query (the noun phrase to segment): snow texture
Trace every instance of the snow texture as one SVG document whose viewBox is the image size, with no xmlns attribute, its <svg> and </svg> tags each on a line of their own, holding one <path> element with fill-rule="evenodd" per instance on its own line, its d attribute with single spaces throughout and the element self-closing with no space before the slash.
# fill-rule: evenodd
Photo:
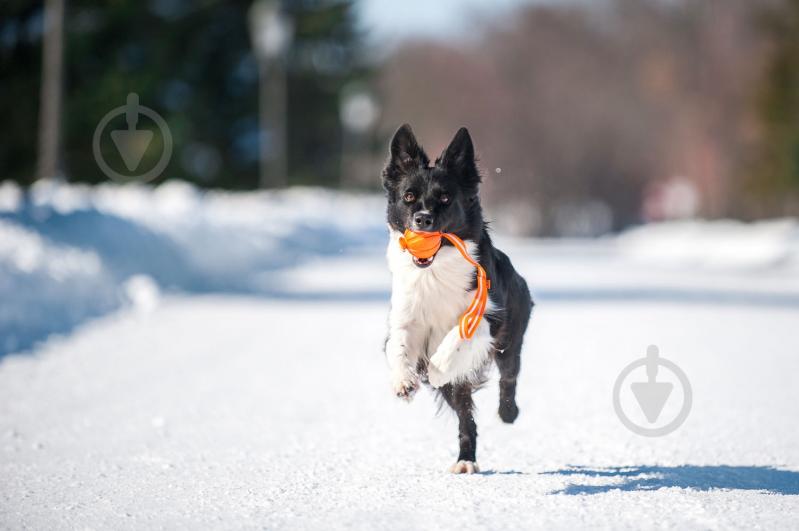
<svg viewBox="0 0 799 531">
<path fill-rule="evenodd" d="M 309 190 L 251 194 L 201 193 L 187 186 L 85 188 L 43 183 L 25 197 L 15 187 L 0 186 L 0 343 L 8 354 L 0 360 L 0 528 L 63 529 L 67 528 L 468 529 L 680 528 L 685 529 L 799 529 L 799 355 L 799 277 L 796 223 L 789 220 L 750 225 L 696 222 L 643 227 L 614 238 L 592 241 L 498 240 L 530 283 L 538 303 L 525 345 L 519 388 L 520 417 L 512 427 L 498 420 L 496 378 L 476 394 L 480 474 L 457 477 L 446 472 L 457 456 L 457 421 L 447 409 L 437 415 L 433 392 L 421 391 L 410 405 L 392 396 L 383 353 L 389 287 L 381 199 Z M 648 439 L 629 432 L 614 415 L 611 394 L 616 377 L 627 364 L 644 356 L 649 343 L 686 372 L 693 389 L 693 408 L 685 424 L 668 436 Z M 634 418 L 646 422 L 627 394 L 625 404 Z M 643 368 L 632 380 L 647 380 Z"/>
<path fill-rule="evenodd" d="M 185 183 L 172 182 L 155 189 L 139 185 L 86 187 L 43 181 L 36 183 L 26 198 L 12 183 L 0 185 L 0 355 L 29 349 L 52 333 L 66 333 L 85 320 L 127 305 L 131 302 L 128 280 L 148 276 L 154 285 L 167 292 L 200 293 L 223 292 L 292 297 L 292 290 L 278 282 L 275 273 L 313 258 L 336 255 L 385 244 L 381 198 L 308 189 L 244 194 L 201 192 Z"/>
</svg>

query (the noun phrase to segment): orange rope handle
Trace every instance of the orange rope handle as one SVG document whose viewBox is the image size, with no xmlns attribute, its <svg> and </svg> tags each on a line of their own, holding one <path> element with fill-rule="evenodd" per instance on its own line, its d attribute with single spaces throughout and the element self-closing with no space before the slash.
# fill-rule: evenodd
<svg viewBox="0 0 799 531">
<path fill-rule="evenodd" d="M 435 253 L 440 245 L 440 238 L 444 237 L 456 248 L 465 259 L 477 269 L 477 287 L 474 297 L 469 306 L 460 319 L 459 326 L 459 334 L 462 339 L 471 339 L 475 332 L 486 310 L 490 285 L 485 269 L 475 260 L 469 254 L 465 244 L 458 236 L 449 233 L 435 232 L 415 232 L 408 230 L 399 238 L 399 244 L 403 250 L 408 250 L 417 257 L 426 258 Z M 419 251 L 429 256 L 417 256 Z M 436 249 L 432 254 L 428 254 L 432 247 Z M 418 246 L 418 250 L 413 247 Z"/>
<path fill-rule="evenodd" d="M 474 297 L 470 305 L 461 317 L 459 328 L 460 337 L 463 339 L 471 339 L 473 336 L 486 310 L 490 283 L 485 270 L 479 263 L 470 256 L 463 241 L 454 234 L 442 233 L 442 236 L 452 243 L 465 259 L 473 265 L 477 270 L 477 289 Z"/>
</svg>

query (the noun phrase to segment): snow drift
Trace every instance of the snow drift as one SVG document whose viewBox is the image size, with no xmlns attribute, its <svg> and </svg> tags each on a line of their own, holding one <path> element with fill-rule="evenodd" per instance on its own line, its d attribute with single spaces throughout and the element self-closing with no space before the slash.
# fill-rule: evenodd
<svg viewBox="0 0 799 531">
<path fill-rule="evenodd" d="M 242 293 L 273 297 L 296 297 L 304 288 L 329 299 L 350 294 L 386 298 L 387 282 L 371 273 L 385 244 L 384 205 L 381 195 L 347 193 L 318 189 L 298 188 L 281 191 L 238 193 L 200 190 L 183 182 L 170 182 L 155 188 L 134 184 L 123 186 L 109 184 L 92 187 L 45 181 L 37 183 L 26 193 L 8 182 L 0 188 L 0 355 L 28 349 L 52 333 L 66 333 L 85 320 L 127 305 L 146 308 L 162 293 Z M 687 266 L 707 269 L 748 270 L 799 269 L 799 225 L 791 219 L 750 224 L 728 221 L 711 222 L 689 221 L 644 226 L 595 243 L 600 252 L 651 267 Z M 336 260 L 352 253 L 366 253 L 373 261 Z M 527 245 L 532 262 L 542 246 Z M 575 279 L 561 271 L 558 282 Z M 335 269 L 342 263 L 348 264 L 346 272 Z"/>
<path fill-rule="evenodd" d="M 231 193 L 201 191 L 185 183 L 173 182 L 154 188 L 139 185 L 91 187 L 39 181 L 26 194 L 8 182 L 0 190 L 0 355 L 29 348 L 51 333 L 65 333 L 87 318 L 98 316 L 124 305 L 151 299 L 154 290 L 172 292 L 231 292 L 273 295 L 283 292 L 273 272 L 298 265 L 310 257 L 344 254 L 365 246 L 383 245 L 385 232 L 380 197 L 299 188 L 278 192 Z"/>
</svg>

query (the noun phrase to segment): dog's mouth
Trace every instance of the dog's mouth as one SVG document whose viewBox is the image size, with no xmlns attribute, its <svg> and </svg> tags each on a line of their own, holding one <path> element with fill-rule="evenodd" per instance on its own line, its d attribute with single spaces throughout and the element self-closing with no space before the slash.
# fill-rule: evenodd
<svg viewBox="0 0 799 531">
<path fill-rule="evenodd" d="M 412 256 L 413 263 L 419 268 L 427 268 L 432 264 L 434 260 L 436 255 L 426 258 L 419 258 Z"/>
</svg>

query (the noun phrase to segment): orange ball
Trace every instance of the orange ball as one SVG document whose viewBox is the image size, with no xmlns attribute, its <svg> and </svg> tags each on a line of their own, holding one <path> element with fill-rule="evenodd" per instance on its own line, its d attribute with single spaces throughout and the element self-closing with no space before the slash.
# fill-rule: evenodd
<svg viewBox="0 0 799 531">
<path fill-rule="evenodd" d="M 415 257 L 421 259 L 429 258 L 435 255 L 441 246 L 441 232 L 414 232 L 407 229 L 402 237 L 400 235 L 399 243 L 402 249 L 407 250 Z"/>
</svg>

